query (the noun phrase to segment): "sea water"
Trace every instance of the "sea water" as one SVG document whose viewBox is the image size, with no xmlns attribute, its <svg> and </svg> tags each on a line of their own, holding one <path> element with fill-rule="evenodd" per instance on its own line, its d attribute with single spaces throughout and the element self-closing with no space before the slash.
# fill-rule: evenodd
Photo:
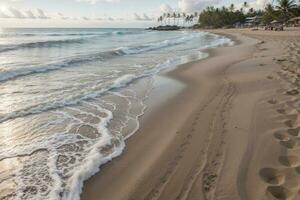
<svg viewBox="0 0 300 200">
<path fill-rule="evenodd" d="M 80 199 L 80 193 L 84 181 L 101 169 L 101 165 L 122 154 L 126 141 L 139 128 L 139 117 L 144 114 L 146 107 L 145 101 L 153 86 L 153 76 L 164 71 L 184 63 L 201 59 L 208 55 L 200 50 L 225 45 L 229 45 L 233 42 L 225 37 L 198 31 L 184 31 L 162 32 L 149 31 L 141 29 L 1 29 L 0 34 L 0 193 L 0 199 L 48 199 L 52 200 L 63 199 L 73 200 Z M 142 83 L 143 87 L 133 87 L 137 82 Z"/>
</svg>

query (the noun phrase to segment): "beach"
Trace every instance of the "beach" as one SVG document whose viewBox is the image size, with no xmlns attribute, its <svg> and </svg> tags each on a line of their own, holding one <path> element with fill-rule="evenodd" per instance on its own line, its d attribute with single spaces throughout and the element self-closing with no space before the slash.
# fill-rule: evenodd
<svg viewBox="0 0 300 200">
<path fill-rule="evenodd" d="M 123 154 L 102 166 L 99 172 L 85 182 L 81 196 L 82 200 L 125 200 L 158 199 L 162 200 L 183 199 L 216 199 L 220 200 L 247 199 L 299 199 L 300 180 L 299 131 L 299 78 L 300 52 L 300 29 L 287 30 L 282 32 L 241 30 L 207 30 L 214 33 L 224 35 L 235 41 L 235 45 L 208 49 L 209 57 L 201 60 L 179 66 L 175 70 L 162 74 L 168 78 L 175 80 L 183 84 L 182 88 L 169 97 L 165 97 L 161 102 L 150 107 L 140 119 L 141 123 L 137 132 L 126 141 L 126 147 Z M 161 92 L 154 89 L 149 96 L 150 102 Z M 168 93 L 168 85 L 163 93 Z"/>
</svg>

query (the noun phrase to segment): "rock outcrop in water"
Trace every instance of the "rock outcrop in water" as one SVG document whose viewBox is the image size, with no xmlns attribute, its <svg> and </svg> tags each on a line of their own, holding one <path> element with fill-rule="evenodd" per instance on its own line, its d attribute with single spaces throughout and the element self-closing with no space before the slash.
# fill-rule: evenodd
<svg viewBox="0 0 300 200">
<path fill-rule="evenodd" d="M 172 31 L 179 30 L 182 28 L 180 27 L 175 25 L 171 26 L 172 25 L 168 25 L 164 26 L 152 27 L 148 28 L 148 30 L 165 31 Z"/>
</svg>

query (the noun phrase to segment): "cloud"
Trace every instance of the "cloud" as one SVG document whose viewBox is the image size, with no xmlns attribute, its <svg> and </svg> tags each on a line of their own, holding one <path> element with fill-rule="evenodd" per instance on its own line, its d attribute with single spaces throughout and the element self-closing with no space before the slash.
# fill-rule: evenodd
<svg viewBox="0 0 300 200">
<path fill-rule="evenodd" d="M 121 17 L 116 18 L 105 16 L 107 17 L 102 17 L 94 18 L 94 20 L 103 21 L 122 21 L 127 20 L 125 18 L 121 18 Z"/>
<path fill-rule="evenodd" d="M 134 16 L 133 16 L 135 20 L 142 20 L 142 18 L 136 13 L 134 13 Z"/>
<path fill-rule="evenodd" d="M 150 18 L 145 12 L 143 15 L 143 19 L 146 21 L 152 21 L 153 19 L 154 18 Z"/>
<path fill-rule="evenodd" d="M 46 15 L 44 11 L 41 9 L 37 9 L 37 16 L 36 17 L 40 19 L 50 19 L 50 17 Z"/>
<path fill-rule="evenodd" d="M 89 21 L 90 19 L 90 18 L 83 16 L 82 19 L 86 21 Z"/>
<path fill-rule="evenodd" d="M 251 8 L 254 8 L 255 10 L 264 9 L 268 3 L 272 3 L 272 1 L 270 0 L 257 0 L 255 1 L 249 2 L 248 5 L 249 5 L 248 8 L 243 8 L 243 3 L 237 4 L 236 3 L 236 8 L 242 8 L 246 11 L 247 11 Z"/>
<path fill-rule="evenodd" d="M 178 6 L 181 11 L 185 12 L 189 12 L 200 11 L 207 7 L 208 6 L 210 6 L 218 4 L 222 1 L 220 0 L 179 0 L 178 2 Z"/>
<path fill-rule="evenodd" d="M 25 14 L 28 16 L 26 17 L 32 19 L 36 19 L 36 18 L 34 14 L 31 10 L 27 10 L 29 11 L 25 11 Z"/>
<path fill-rule="evenodd" d="M 8 9 L 12 16 L 10 17 L 14 18 L 21 19 L 27 18 L 22 12 L 18 10 L 13 8 L 10 8 Z"/>
<path fill-rule="evenodd" d="M 170 5 L 166 4 L 162 4 L 160 7 L 160 11 L 163 13 L 172 13 L 174 11 Z"/>
<path fill-rule="evenodd" d="M 0 18 L 12 18 L 9 16 L 5 13 L 3 13 L 5 12 L 0 10 Z"/>
<path fill-rule="evenodd" d="M 36 9 L 35 11 L 29 10 L 28 10 L 24 12 L 15 8 L 10 7 L 4 10 L 0 10 L 0 18 L 4 18 L 21 19 L 49 19 L 52 17 L 47 16 L 44 11 L 40 9 Z"/>
<path fill-rule="evenodd" d="M 64 20 L 68 20 L 70 18 L 63 15 L 63 14 L 59 12 L 60 13 L 57 13 L 58 18 Z"/>
<path fill-rule="evenodd" d="M 134 20 L 141 21 L 152 21 L 153 19 L 149 17 L 146 13 L 144 13 L 141 15 L 140 15 L 136 13 L 135 12 L 133 18 L 134 16 Z"/>
<path fill-rule="evenodd" d="M 259 9 L 260 8 L 264 8 L 268 3 L 272 3 L 271 2 L 270 0 L 257 0 L 257 1 L 253 3 L 253 7 L 258 8 Z"/>
</svg>

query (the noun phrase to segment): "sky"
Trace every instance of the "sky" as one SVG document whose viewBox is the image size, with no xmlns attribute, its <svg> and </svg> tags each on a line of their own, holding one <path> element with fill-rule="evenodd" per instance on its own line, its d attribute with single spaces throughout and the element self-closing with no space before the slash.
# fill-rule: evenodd
<svg viewBox="0 0 300 200">
<path fill-rule="evenodd" d="M 159 0 L 0 0 L 0 28 L 11 27 L 85 27 L 130 28 L 139 27 L 137 28 L 153 26 L 157 24 L 156 18 L 164 12 L 170 12 L 177 11 L 189 13 L 196 11 L 200 11 L 208 6 L 218 6 L 229 5 L 233 3 L 238 6 L 243 4 L 244 0 Z M 268 0 L 248 0 L 248 3 L 255 8 L 263 7 Z"/>
</svg>

